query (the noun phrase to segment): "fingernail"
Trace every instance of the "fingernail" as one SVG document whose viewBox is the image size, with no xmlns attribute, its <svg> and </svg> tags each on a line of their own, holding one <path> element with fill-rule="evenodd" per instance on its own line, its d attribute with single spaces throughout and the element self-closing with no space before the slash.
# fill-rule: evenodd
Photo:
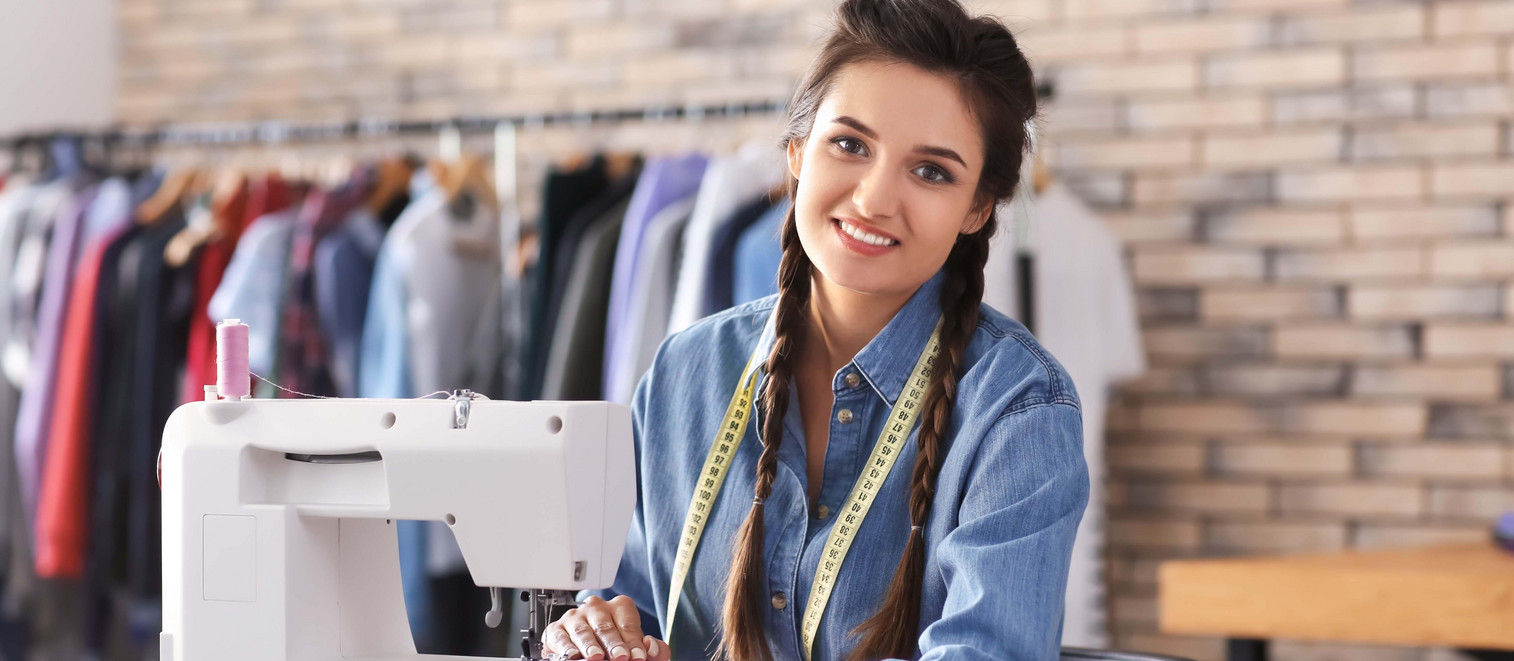
<svg viewBox="0 0 1514 661">
<path fill-rule="evenodd" d="M 649 649 L 650 654 L 654 657 L 658 656 L 660 653 L 660 648 L 657 639 L 654 638 L 650 640 Z"/>
<path fill-rule="evenodd" d="M 592 658 L 596 656 L 604 656 L 604 650 L 597 646 L 592 646 L 586 650 L 586 657 Z"/>
<path fill-rule="evenodd" d="M 611 648 L 610 653 L 611 658 L 617 660 L 625 659 L 629 657 L 628 653 L 625 647 L 620 645 L 617 645 Z"/>
<path fill-rule="evenodd" d="M 640 648 L 636 647 L 631 649 L 631 657 L 636 661 L 644 661 L 647 657 L 647 653 Z"/>
</svg>

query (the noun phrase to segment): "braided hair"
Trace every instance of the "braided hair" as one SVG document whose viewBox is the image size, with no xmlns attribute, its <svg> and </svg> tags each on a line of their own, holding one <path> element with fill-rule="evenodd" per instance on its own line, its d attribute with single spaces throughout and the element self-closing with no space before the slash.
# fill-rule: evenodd
<svg viewBox="0 0 1514 661">
<path fill-rule="evenodd" d="M 1032 70 L 1008 29 L 991 17 L 970 17 L 956 0 L 846 0 L 837 9 L 835 28 L 794 94 L 781 146 L 804 142 L 812 129 L 818 109 L 838 72 L 846 65 L 866 61 L 907 63 L 956 80 L 981 129 L 986 157 L 976 193 L 979 210 L 1009 198 L 1016 189 L 1027 144 L 1026 124 L 1037 114 Z M 905 549 L 879 610 L 852 632 L 860 638 L 850 657 L 854 661 L 893 657 L 911 658 L 915 652 L 926 551 L 923 531 L 932 505 L 966 348 L 975 328 L 984 288 L 983 271 L 996 222 L 991 213 L 979 231 L 959 235 L 946 260 L 940 306 L 943 313 L 941 348 L 923 402 L 909 501 L 911 528 Z M 764 363 L 768 376 L 757 403 L 762 407 L 762 452 L 758 461 L 753 503 L 735 542 L 723 611 L 719 656 L 734 661 L 770 661 L 762 620 L 764 507 L 776 476 L 783 421 L 789 404 L 789 385 L 811 294 L 812 263 L 800 243 L 794 204 L 787 213 L 782 226 L 774 343 Z M 787 190 L 794 199 L 799 181 L 790 176 Z"/>
</svg>

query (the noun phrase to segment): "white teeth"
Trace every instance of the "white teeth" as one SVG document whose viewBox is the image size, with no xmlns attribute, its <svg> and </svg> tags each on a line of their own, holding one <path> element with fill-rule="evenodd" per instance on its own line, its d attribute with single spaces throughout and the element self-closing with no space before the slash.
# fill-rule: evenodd
<svg viewBox="0 0 1514 661">
<path fill-rule="evenodd" d="M 869 244 L 879 246 L 888 246 L 897 245 L 897 241 L 869 233 L 846 222 L 837 220 L 845 233 L 852 237 Z"/>
</svg>

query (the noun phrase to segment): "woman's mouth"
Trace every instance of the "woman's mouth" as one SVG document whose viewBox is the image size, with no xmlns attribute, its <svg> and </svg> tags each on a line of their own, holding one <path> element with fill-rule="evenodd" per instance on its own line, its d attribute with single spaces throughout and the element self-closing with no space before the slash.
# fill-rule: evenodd
<svg viewBox="0 0 1514 661">
<path fill-rule="evenodd" d="M 832 222 L 841 241 L 846 247 L 857 253 L 868 256 L 877 256 L 886 253 L 901 244 L 898 240 L 867 231 L 845 220 L 832 218 Z"/>
</svg>

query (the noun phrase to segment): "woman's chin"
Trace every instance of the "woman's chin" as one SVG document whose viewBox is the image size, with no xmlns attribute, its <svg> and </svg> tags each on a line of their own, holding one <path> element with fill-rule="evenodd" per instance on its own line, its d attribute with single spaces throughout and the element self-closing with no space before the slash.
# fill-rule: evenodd
<svg viewBox="0 0 1514 661">
<path fill-rule="evenodd" d="M 857 294 L 871 296 L 890 297 L 912 292 L 925 282 L 909 282 L 906 272 L 875 262 L 864 264 L 849 264 L 842 260 L 825 260 L 832 263 L 824 265 L 814 264 L 818 275 L 836 287 Z M 834 264 L 834 261 L 842 261 L 842 264 Z"/>
</svg>

